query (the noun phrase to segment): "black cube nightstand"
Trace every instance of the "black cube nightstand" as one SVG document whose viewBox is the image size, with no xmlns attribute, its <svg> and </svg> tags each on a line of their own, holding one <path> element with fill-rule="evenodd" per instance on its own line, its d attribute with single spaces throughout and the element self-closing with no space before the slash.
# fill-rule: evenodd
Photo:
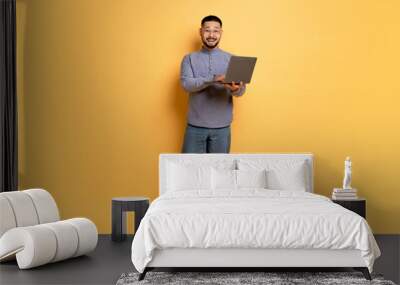
<svg viewBox="0 0 400 285">
<path fill-rule="evenodd" d="M 122 241 L 126 239 L 126 211 L 135 211 L 135 231 L 136 231 L 149 206 L 149 198 L 145 197 L 121 197 L 117 198 L 112 198 L 112 241 Z"/>
<path fill-rule="evenodd" d="M 347 209 L 352 211 L 356 213 L 364 218 L 366 218 L 366 199 L 364 198 L 356 198 L 358 199 L 346 200 L 342 200 L 332 199 L 333 202 L 338 204 Z"/>
</svg>

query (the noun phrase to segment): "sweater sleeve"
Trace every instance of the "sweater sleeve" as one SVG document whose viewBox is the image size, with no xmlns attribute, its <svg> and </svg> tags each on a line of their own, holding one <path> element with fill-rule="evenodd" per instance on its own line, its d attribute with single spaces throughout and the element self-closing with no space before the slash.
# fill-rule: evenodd
<svg viewBox="0 0 400 285">
<path fill-rule="evenodd" d="M 192 67 L 189 54 L 188 56 L 187 54 L 183 59 L 181 65 L 181 70 L 180 79 L 182 87 L 186 90 L 186 91 L 191 93 L 200 91 L 206 88 L 210 85 L 212 84 L 213 77 L 211 74 L 209 78 L 203 77 L 194 77 L 194 73 Z"/>
</svg>

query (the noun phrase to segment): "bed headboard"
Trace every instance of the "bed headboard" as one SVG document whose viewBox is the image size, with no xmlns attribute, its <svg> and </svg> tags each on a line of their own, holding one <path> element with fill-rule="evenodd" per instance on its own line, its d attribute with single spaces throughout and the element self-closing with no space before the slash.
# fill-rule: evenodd
<svg viewBox="0 0 400 285">
<path fill-rule="evenodd" d="M 313 192 L 313 154 L 309 153 L 289 154 L 282 154 L 276 153 L 272 154 L 266 153 L 238 154 L 240 153 L 220 154 L 192 154 L 164 153 L 159 155 L 159 195 L 161 195 L 167 191 L 166 185 L 167 181 L 167 162 L 170 160 L 185 159 L 194 160 L 198 159 L 203 161 L 206 160 L 211 162 L 214 160 L 230 160 L 234 161 L 241 158 L 244 159 L 272 159 L 270 160 L 283 159 L 304 160 L 306 164 L 308 187 L 306 190 L 308 192 Z"/>
</svg>

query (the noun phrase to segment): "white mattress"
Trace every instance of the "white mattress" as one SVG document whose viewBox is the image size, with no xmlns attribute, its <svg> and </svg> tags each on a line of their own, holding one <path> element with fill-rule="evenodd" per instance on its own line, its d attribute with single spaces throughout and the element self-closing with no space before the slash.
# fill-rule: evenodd
<svg viewBox="0 0 400 285">
<path fill-rule="evenodd" d="M 321 249 L 344 250 L 359 250 L 366 265 L 371 272 L 374 260 L 381 254 L 368 225 L 362 217 L 331 202 L 328 198 L 307 192 L 252 189 L 243 189 L 239 191 L 231 191 L 205 192 L 193 190 L 167 193 L 161 196 L 153 202 L 141 223 L 132 243 L 132 262 L 138 271 L 142 272 L 153 258 L 155 250 L 160 249 L 180 248 L 217 249 L 227 248 L 266 249 Z"/>
</svg>

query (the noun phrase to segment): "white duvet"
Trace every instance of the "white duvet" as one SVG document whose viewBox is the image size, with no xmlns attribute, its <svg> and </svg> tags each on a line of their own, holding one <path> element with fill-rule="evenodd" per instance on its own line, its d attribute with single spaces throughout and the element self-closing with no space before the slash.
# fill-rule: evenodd
<svg viewBox="0 0 400 285">
<path fill-rule="evenodd" d="M 238 191 L 220 191 L 216 192 L 200 191 L 183 191 L 167 193 L 156 199 L 152 204 L 141 222 L 133 241 L 132 248 L 132 261 L 136 269 L 141 273 L 152 258 L 154 249 L 177 248 L 258 248 L 345 249 L 359 249 L 367 267 L 372 272 L 374 260 L 381 254 L 366 220 L 354 213 L 332 202 L 326 197 L 305 192 L 252 189 L 242 189 Z"/>
</svg>

